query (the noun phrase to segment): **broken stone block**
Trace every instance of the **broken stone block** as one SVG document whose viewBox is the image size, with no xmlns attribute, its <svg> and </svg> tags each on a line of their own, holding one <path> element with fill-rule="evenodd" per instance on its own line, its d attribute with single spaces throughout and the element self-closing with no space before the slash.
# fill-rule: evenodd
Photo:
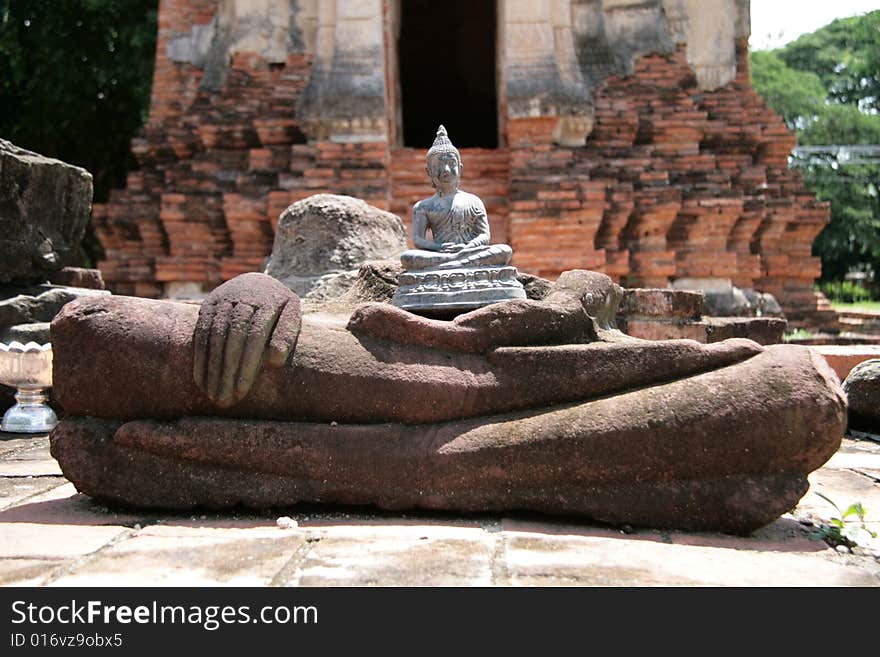
<svg viewBox="0 0 880 657">
<path fill-rule="evenodd" d="M 49 282 L 55 285 L 102 290 L 106 287 L 99 269 L 94 269 L 75 267 L 66 267 L 56 272 L 52 272 L 49 277 Z"/>
<path fill-rule="evenodd" d="M 854 367 L 844 381 L 843 388 L 847 395 L 848 405 L 849 427 L 873 433 L 880 434 L 880 359 L 875 358 L 862 362 Z"/>
<path fill-rule="evenodd" d="M 334 297 L 347 290 L 356 278 L 360 266 L 364 261 L 396 258 L 406 247 L 406 235 L 402 222 L 397 216 L 374 207 L 361 200 L 346 196 L 318 194 L 294 203 L 286 209 L 280 218 L 271 255 L 265 269 L 265 273 L 279 280 L 305 299 Z"/>
</svg>

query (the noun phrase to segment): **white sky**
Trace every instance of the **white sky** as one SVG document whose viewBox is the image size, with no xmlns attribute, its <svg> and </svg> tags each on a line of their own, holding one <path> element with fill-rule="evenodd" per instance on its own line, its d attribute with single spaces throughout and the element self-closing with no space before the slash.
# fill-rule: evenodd
<svg viewBox="0 0 880 657">
<path fill-rule="evenodd" d="M 834 19 L 857 15 L 880 9 L 880 0 L 751 0 L 751 28 L 750 47 L 754 50 L 773 49 L 795 39 L 802 34 L 811 32 L 829 23 Z"/>
</svg>

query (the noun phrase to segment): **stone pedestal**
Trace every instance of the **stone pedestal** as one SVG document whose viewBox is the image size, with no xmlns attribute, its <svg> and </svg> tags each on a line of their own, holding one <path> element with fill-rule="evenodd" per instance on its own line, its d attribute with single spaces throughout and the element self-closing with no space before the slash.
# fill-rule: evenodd
<svg viewBox="0 0 880 657">
<path fill-rule="evenodd" d="M 399 287 L 392 300 L 393 305 L 415 313 L 454 314 L 471 310 L 501 301 L 526 298 L 525 290 L 517 279 L 517 269 L 511 266 L 475 268 L 436 269 L 402 272 L 399 277 Z"/>
</svg>

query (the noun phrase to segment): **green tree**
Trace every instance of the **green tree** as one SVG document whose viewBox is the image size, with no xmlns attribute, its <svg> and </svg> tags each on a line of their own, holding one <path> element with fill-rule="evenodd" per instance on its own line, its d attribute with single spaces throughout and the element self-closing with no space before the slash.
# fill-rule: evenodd
<svg viewBox="0 0 880 657">
<path fill-rule="evenodd" d="M 750 54 L 750 67 L 753 86 L 776 113 L 781 116 L 792 130 L 814 119 L 823 108 L 827 90 L 819 76 L 811 72 L 792 69 L 780 58 L 776 51 L 758 51 Z"/>
<path fill-rule="evenodd" d="M 753 87 L 797 134 L 800 146 L 879 145 L 880 139 L 880 10 L 859 17 L 840 19 L 777 50 L 750 53 Z M 867 270 L 880 274 L 880 200 L 877 195 L 880 184 L 880 164 L 852 164 L 836 157 L 836 149 L 828 148 L 825 154 L 814 154 L 794 160 L 792 164 L 803 171 L 805 183 L 820 199 L 831 202 L 831 220 L 814 243 L 812 251 L 823 259 L 823 280 L 840 280 L 850 270 Z"/>
<path fill-rule="evenodd" d="M 831 221 L 819 235 L 813 245 L 813 252 L 822 257 L 823 269 L 822 280 L 841 280 L 851 270 L 866 270 L 875 274 L 880 272 L 880 202 L 878 198 L 877 184 L 880 179 L 880 165 L 851 165 L 835 168 L 834 163 L 807 164 L 804 172 L 806 185 L 822 200 L 831 201 Z"/>
<path fill-rule="evenodd" d="M 880 115 L 865 113 L 853 105 L 831 104 L 823 107 L 817 118 L 798 131 L 798 139 L 799 145 L 830 145 L 834 144 L 865 145 L 880 144 Z"/>
<path fill-rule="evenodd" d="M 839 19 L 812 33 L 805 35 L 775 52 L 793 70 L 813 72 L 819 76 L 827 90 L 829 102 L 855 105 L 866 111 L 880 110 L 880 10 L 861 16 Z"/>
<path fill-rule="evenodd" d="M 156 44 L 158 0 L 0 0 L 0 136 L 22 147 L 84 167 L 94 175 L 95 201 L 106 201 L 111 188 L 124 186 L 127 171 L 136 165 L 130 153 L 130 141 L 144 123 L 148 108 Z M 87 250 L 94 260 L 100 247 L 92 234 L 87 234 Z"/>
</svg>

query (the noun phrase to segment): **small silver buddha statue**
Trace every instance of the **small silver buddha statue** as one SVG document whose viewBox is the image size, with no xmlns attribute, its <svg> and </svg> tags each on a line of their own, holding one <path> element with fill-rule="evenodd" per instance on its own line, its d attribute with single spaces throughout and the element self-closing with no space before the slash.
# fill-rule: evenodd
<svg viewBox="0 0 880 657">
<path fill-rule="evenodd" d="M 432 197 L 419 201 L 413 206 L 412 219 L 413 241 L 416 248 L 401 253 L 401 263 L 405 271 L 400 276 L 400 286 L 392 301 L 395 306 L 416 312 L 443 314 L 462 312 L 500 301 L 526 298 L 525 292 L 516 278 L 516 268 L 508 266 L 512 255 L 512 248 L 505 244 L 489 244 L 490 230 L 486 208 L 479 197 L 459 189 L 462 166 L 460 154 L 449 139 L 445 128 L 441 125 L 427 154 L 426 171 L 436 191 Z"/>
</svg>

